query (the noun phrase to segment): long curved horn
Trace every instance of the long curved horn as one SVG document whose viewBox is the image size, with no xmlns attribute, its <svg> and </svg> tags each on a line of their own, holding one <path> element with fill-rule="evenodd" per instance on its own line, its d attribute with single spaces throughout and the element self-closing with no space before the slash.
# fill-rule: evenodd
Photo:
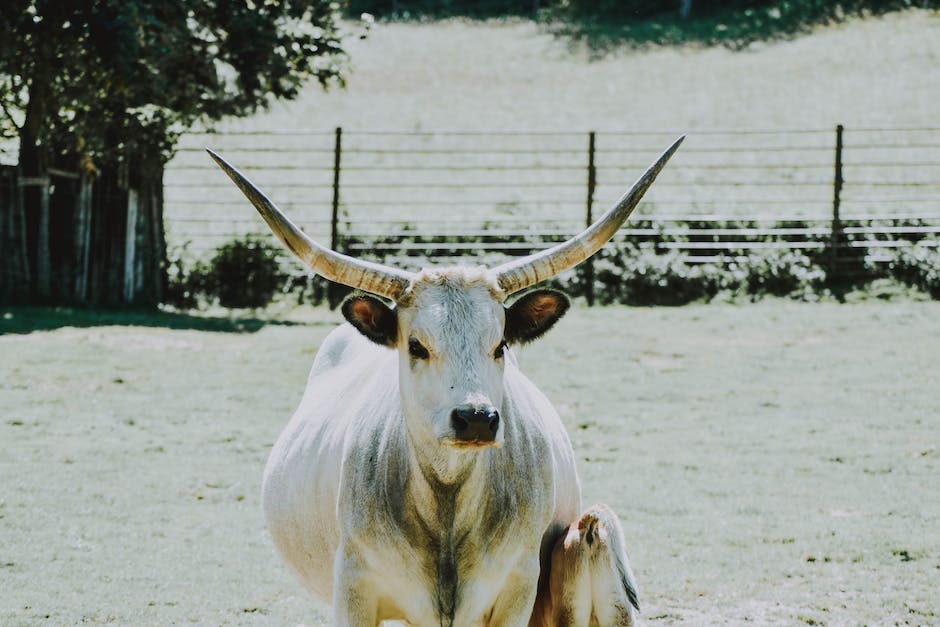
<svg viewBox="0 0 940 627">
<path fill-rule="evenodd" d="M 654 180 L 684 139 L 683 134 L 647 170 L 616 204 L 582 233 L 564 242 L 542 251 L 498 266 L 490 271 L 495 274 L 500 288 L 508 295 L 545 280 L 577 265 L 593 255 L 609 241 L 630 215 Z"/>
<path fill-rule="evenodd" d="M 310 238 L 292 222 L 258 189 L 242 174 L 212 150 L 207 149 L 208 153 L 255 207 L 275 234 L 288 249 L 315 272 L 327 279 L 344 285 L 387 297 L 396 301 L 408 287 L 415 275 L 406 271 L 351 257 L 322 246 Z"/>
</svg>

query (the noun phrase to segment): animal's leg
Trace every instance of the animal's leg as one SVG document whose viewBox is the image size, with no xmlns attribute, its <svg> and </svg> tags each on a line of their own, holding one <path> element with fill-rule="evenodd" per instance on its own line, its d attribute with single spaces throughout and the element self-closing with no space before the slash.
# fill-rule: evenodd
<svg viewBox="0 0 940 627">
<path fill-rule="evenodd" d="M 552 554 L 550 586 L 555 625 L 559 627 L 586 625 L 593 619 L 602 627 L 629 627 L 635 624 L 637 603 L 636 586 L 626 553 L 622 528 L 614 512 L 607 506 L 599 503 L 591 507 L 575 522 L 570 525 L 563 536 L 557 541 Z"/>
<path fill-rule="evenodd" d="M 507 579 L 503 589 L 496 601 L 490 618 L 487 624 L 491 627 L 516 626 L 523 627 L 528 626 L 536 594 L 539 568 L 537 558 L 529 567 L 512 573 Z"/>
<path fill-rule="evenodd" d="M 340 545 L 334 563 L 334 579 L 333 600 L 334 624 L 338 627 L 375 627 L 378 623 L 377 618 L 378 604 L 376 596 L 361 556 L 354 550 Z"/>
</svg>

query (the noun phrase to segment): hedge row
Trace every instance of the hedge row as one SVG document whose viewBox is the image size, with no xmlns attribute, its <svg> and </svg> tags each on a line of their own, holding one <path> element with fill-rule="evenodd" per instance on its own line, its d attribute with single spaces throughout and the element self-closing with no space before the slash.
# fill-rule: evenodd
<svg viewBox="0 0 940 627">
<path fill-rule="evenodd" d="M 594 258 L 593 293 L 599 304 L 656 305 L 679 305 L 694 302 L 706 302 L 719 297 L 756 300 L 766 296 L 785 297 L 813 302 L 827 296 L 836 284 L 817 260 L 798 251 L 778 249 L 729 257 L 718 263 L 686 263 L 678 252 L 658 253 L 654 243 L 619 242 L 605 247 Z M 221 246 L 209 262 L 186 266 L 183 253 L 170 258 L 166 303 L 181 308 L 192 308 L 211 303 L 229 307 L 258 308 L 266 306 L 279 293 L 293 292 L 300 301 L 334 306 L 349 290 L 316 277 L 299 277 L 283 271 L 279 261 L 283 251 L 262 236 L 249 236 Z M 895 250 L 887 263 L 873 264 L 859 260 L 862 272 L 855 275 L 856 282 L 890 278 L 940 299 L 940 253 L 937 249 L 915 245 Z M 583 266 L 555 278 L 551 284 L 574 297 L 585 297 L 588 292 L 588 269 Z M 487 264 L 487 257 L 472 257 L 472 262 Z M 417 266 L 421 257 L 414 257 Z"/>
</svg>

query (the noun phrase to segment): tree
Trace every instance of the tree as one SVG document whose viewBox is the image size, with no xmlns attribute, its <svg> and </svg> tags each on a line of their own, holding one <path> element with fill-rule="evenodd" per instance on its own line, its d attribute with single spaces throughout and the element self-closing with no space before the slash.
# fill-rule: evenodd
<svg viewBox="0 0 940 627">
<path fill-rule="evenodd" d="M 325 87 L 342 81 L 344 56 L 334 15 L 336 6 L 325 0 L 5 0 L 0 7 L 0 135 L 18 143 L 18 193 L 0 194 L 0 301 L 112 304 L 156 304 L 165 282 L 162 219 L 162 173 L 180 134 L 193 125 L 252 113 L 278 98 L 294 98 L 305 81 L 313 77 Z M 5 197 L 18 198 L 18 202 L 2 202 Z"/>
</svg>

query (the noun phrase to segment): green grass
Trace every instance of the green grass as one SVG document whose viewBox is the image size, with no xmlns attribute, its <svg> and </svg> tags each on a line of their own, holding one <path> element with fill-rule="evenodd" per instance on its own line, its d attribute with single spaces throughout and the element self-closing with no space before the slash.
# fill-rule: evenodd
<svg viewBox="0 0 940 627">
<path fill-rule="evenodd" d="M 144 310 L 139 311 L 78 309 L 79 308 L 7 307 L 0 309 L 0 334 L 26 334 L 38 331 L 48 331 L 66 327 L 82 328 L 112 326 L 154 327 L 179 330 L 193 330 L 232 333 L 255 332 L 267 325 L 291 325 L 296 323 L 277 318 L 279 309 L 275 308 L 267 312 L 261 312 L 261 318 L 218 308 L 215 312 L 192 315 L 188 313 L 167 310 L 159 312 Z"/>
<path fill-rule="evenodd" d="M 749 306 L 691 306 L 677 309 L 575 308 L 550 335 L 521 353 L 522 366 L 554 401 L 570 431 L 579 461 L 586 502 L 609 502 L 622 519 L 650 624 L 849 624 L 934 623 L 940 551 L 940 506 L 935 485 L 940 463 L 936 358 L 940 351 L 940 305 L 932 303 L 801 304 L 773 301 Z M 165 316 L 116 318 L 76 324 L 76 314 L 11 309 L 12 314 L 47 320 L 33 332 L 0 334 L 0 486 L 0 624 L 112 624 L 317 624 L 329 618 L 328 609 L 311 601 L 278 560 L 264 529 L 258 496 L 261 473 L 269 449 L 300 397 L 316 348 L 340 316 L 321 309 L 299 309 L 278 315 L 294 325 L 264 324 L 251 334 L 170 327 Z"/>
</svg>

